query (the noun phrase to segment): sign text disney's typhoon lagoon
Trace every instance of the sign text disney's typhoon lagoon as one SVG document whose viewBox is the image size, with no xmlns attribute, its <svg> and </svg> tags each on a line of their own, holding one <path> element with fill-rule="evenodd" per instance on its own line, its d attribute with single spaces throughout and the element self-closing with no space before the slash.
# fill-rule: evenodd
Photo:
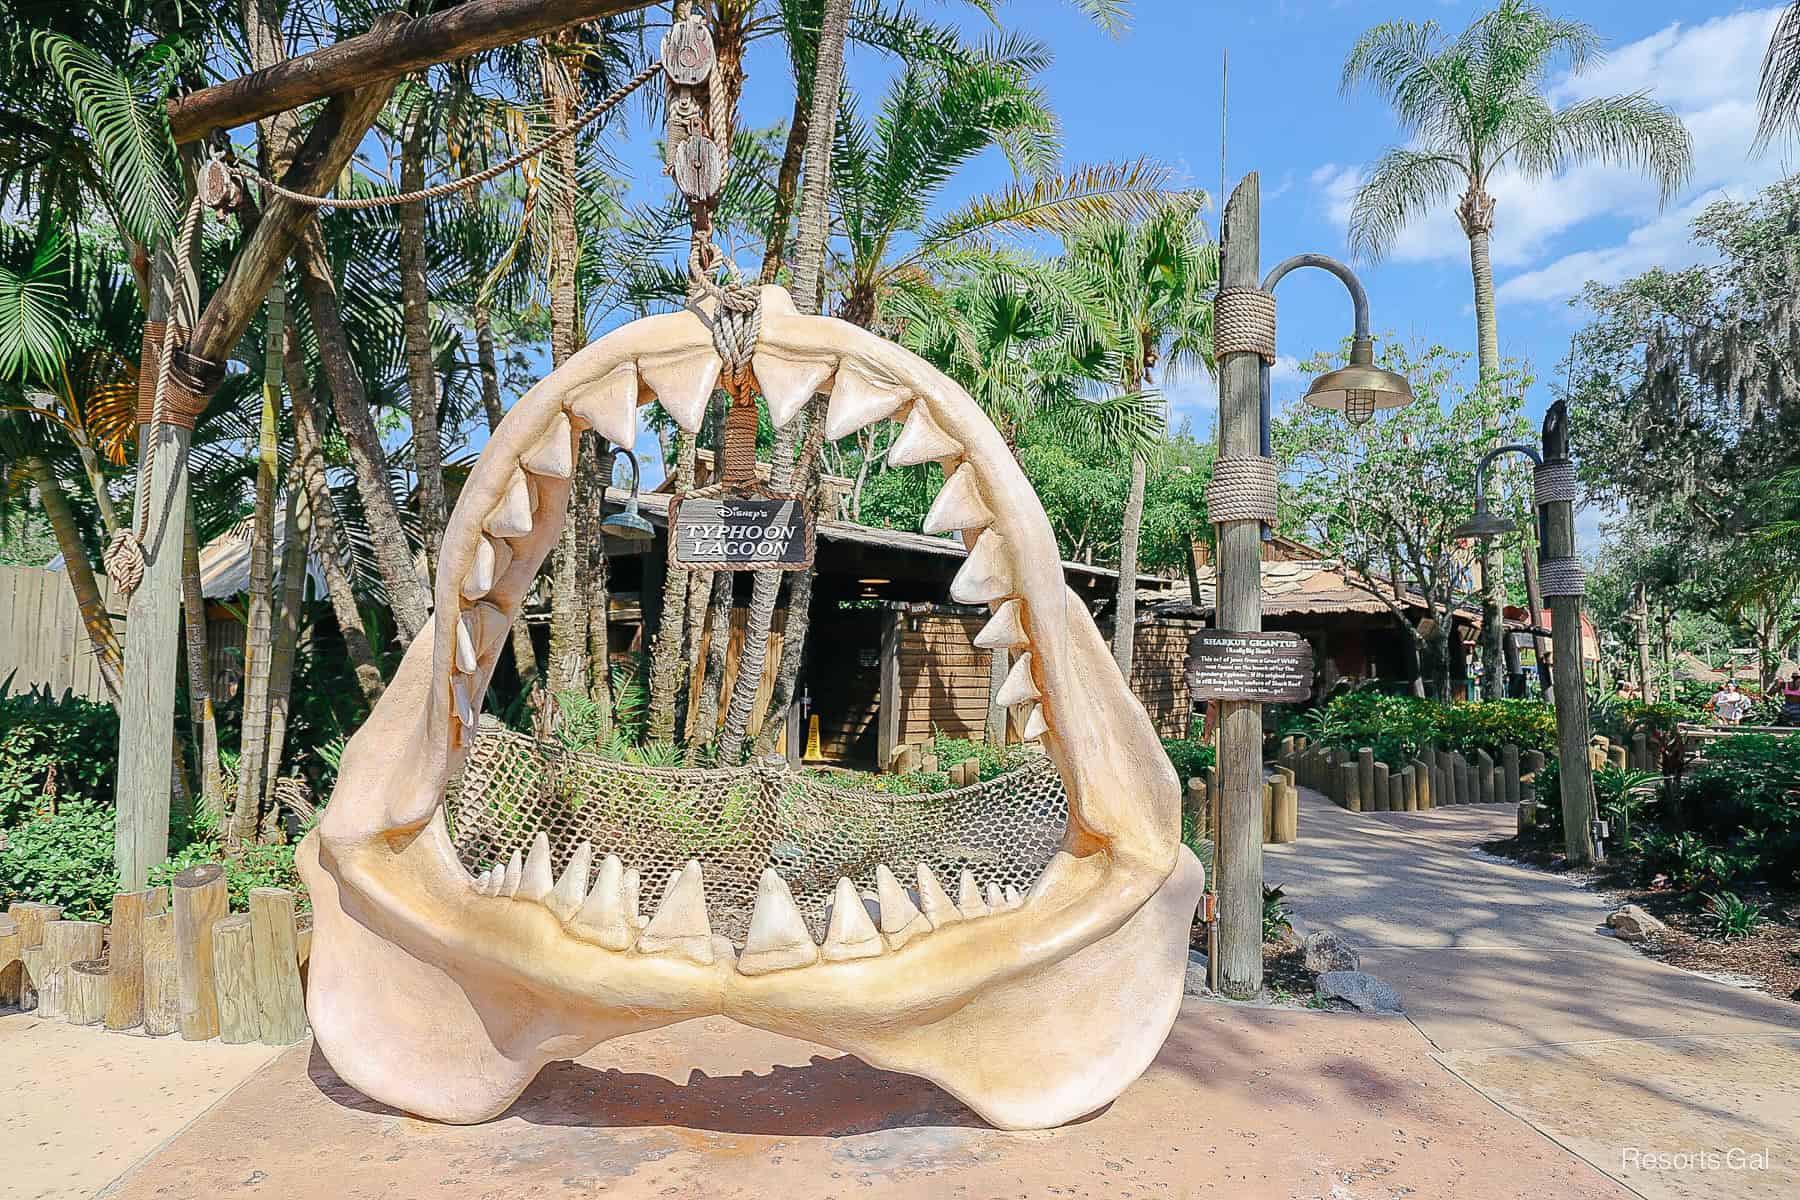
<svg viewBox="0 0 1800 1200">
<path fill-rule="evenodd" d="M 674 560 L 682 566 L 718 569 L 753 566 L 798 570 L 811 560 L 812 536 L 810 517 L 800 499 L 782 497 L 685 497 L 678 503 L 673 540 Z"/>
</svg>

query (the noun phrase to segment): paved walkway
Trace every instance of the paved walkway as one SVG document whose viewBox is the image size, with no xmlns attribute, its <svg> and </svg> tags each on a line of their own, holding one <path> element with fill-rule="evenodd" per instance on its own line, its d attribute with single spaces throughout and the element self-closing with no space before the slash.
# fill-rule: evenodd
<svg viewBox="0 0 1800 1200">
<path fill-rule="evenodd" d="M 1514 816 L 1501 805 L 1462 806 L 1411 814 L 1350 814 L 1303 790 L 1299 842 L 1266 850 L 1265 880 L 1283 887 L 1303 929 L 1334 928 L 1360 949 L 1363 967 L 1399 988 L 1410 1020 L 1436 1049 L 1435 1059 L 1501 1106 L 1646 1197 L 1786 1197 L 1800 1196 L 1800 1005 L 1709 980 L 1651 960 L 1601 930 L 1608 907 L 1602 898 L 1562 878 L 1480 856 L 1472 847 L 1510 832 Z"/>
</svg>

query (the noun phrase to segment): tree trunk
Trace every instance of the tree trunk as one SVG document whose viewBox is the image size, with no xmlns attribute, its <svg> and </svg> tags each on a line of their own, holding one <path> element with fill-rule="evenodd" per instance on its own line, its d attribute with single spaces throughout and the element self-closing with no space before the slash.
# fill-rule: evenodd
<svg viewBox="0 0 1800 1200">
<path fill-rule="evenodd" d="M 676 564 L 671 554 L 666 557 L 659 619 L 652 650 L 649 707 L 645 740 L 653 744 L 674 742 L 677 734 L 676 721 L 677 694 L 685 682 L 681 677 L 686 666 L 686 609 L 692 572 Z M 694 488 L 695 446 L 693 436 L 682 431 L 676 435 L 675 449 L 676 463 L 675 486 L 678 495 Z"/>
<path fill-rule="evenodd" d="M 322 371 L 330 389 L 340 431 L 344 437 L 370 533 L 373 551 L 395 620 L 398 640 L 405 647 L 429 619 L 431 599 L 415 572 L 398 505 L 390 485 L 386 457 L 342 321 L 341 303 L 317 225 L 309 225 L 299 239 L 294 261 L 319 344 Z"/>
<path fill-rule="evenodd" d="M 98 457 L 85 432 L 75 437 L 74 442 L 100 517 L 105 535 L 108 540 L 121 529 L 116 508 L 108 488 Z"/>
<path fill-rule="evenodd" d="M 497 359 L 490 311 L 485 303 L 476 305 L 473 315 L 482 388 L 481 397 L 489 434 L 497 429 L 504 415 L 498 376 Z M 514 621 L 509 632 L 512 655 L 519 678 L 521 694 L 527 694 L 538 684 L 539 668 L 528 623 L 520 618 Z"/>
<path fill-rule="evenodd" d="M 201 801 L 205 811 L 216 823 L 224 815 L 224 784 L 220 762 L 216 715 L 212 696 L 207 621 L 199 571 L 199 542 L 191 498 L 186 511 L 183 571 L 183 614 L 190 699 L 190 723 L 199 742 Z"/>
<path fill-rule="evenodd" d="M 1146 486 L 1146 464 L 1142 457 L 1134 455 L 1131 466 L 1130 484 L 1122 524 L 1113 651 L 1115 660 L 1128 684 L 1131 678 L 1134 652 L 1137 562 Z"/>
<path fill-rule="evenodd" d="M 273 515 L 278 464 L 278 426 L 286 313 L 279 282 L 268 293 L 265 319 L 264 372 L 250 549 L 250 572 L 244 658 L 244 693 L 237 792 L 227 839 L 234 845 L 254 844 L 259 826 L 268 739 L 272 635 Z"/>
<path fill-rule="evenodd" d="M 599 735 L 603 738 L 612 732 L 613 702 L 610 669 L 609 621 L 610 615 L 609 566 L 601 523 L 605 490 L 613 472 L 613 453 L 603 440 L 591 432 L 583 436 L 581 462 L 589 496 L 581 508 L 585 554 L 583 562 L 584 597 L 587 641 L 585 647 L 589 673 L 587 691 L 597 710 Z"/>
<path fill-rule="evenodd" d="M 1469 240 L 1478 337 L 1478 375 L 1481 392 L 1489 398 L 1500 370 L 1495 309 L 1495 292 L 1490 253 L 1490 236 L 1494 200 L 1478 186 L 1472 184 L 1460 203 L 1458 213 Z M 1504 695 L 1503 619 L 1504 587 L 1500 550 L 1490 538 L 1482 542 L 1483 613 L 1482 640 L 1483 687 L 1485 698 L 1498 699 Z M 1491 424 L 1488 448 L 1498 443 L 1498 424 Z"/>
<path fill-rule="evenodd" d="M 292 676 L 303 612 L 310 524 L 297 469 L 291 474 L 284 523 L 284 551 L 280 574 L 280 606 L 275 627 L 269 684 L 269 729 L 264 782 L 265 809 L 273 814 L 275 802 L 274 787 L 279 774 L 289 722 Z"/>
<path fill-rule="evenodd" d="M 1652 672 L 1651 647 L 1649 629 L 1649 618 L 1645 585 L 1640 581 L 1634 588 L 1633 605 L 1633 616 L 1637 645 L 1637 661 L 1641 698 L 1645 704 L 1656 703 L 1657 695 L 1655 683 Z"/>
<path fill-rule="evenodd" d="M 428 565 L 428 578 L 435 577 L 435 565 L 448 514 L 442 472 L 442 452 L 427 276 L 426 219 L 427 202 L 419 201 L 398 206 L 398 263 L 402 310 L 402 326 L 408 382 L 414 465 L 418 479 L 420 530 Z M 428 100 L 418 100 L 401 147 L 399 185 L 401 192 L 417 191 L 425 186 L 427 144 L 431 127 Z"/>
<path fill-rule="evenodd" d="M 340 557 L 341 540 L 326 472 L 326 465 L 316 405 L 303 361 L 298 326 L 291 316 L 287 326 L 287 373 L 290 407 L 294 420 L 296 473 L 304 497 L 314 553 L 319 561 L 336 621 L 362 695 L 371 707 L 379 698 L 385 685 L 374 656 L 352 582 Z"/>
<path fill-rule="evenodd" d="M 28 455 L 23 462 L 35 486 L 64 561 L 64 567 L 111 703 L 118 707 L 123 677 L 123 653 L 85 548 L 76 519 L 58 480 L 46 460 L 38 455 Z"/>
<path fill-rule="evenodd" d="M 790 124 L 778 173 L 764 257 L 760 274 L 760 282 L 766 285 L 776 283 L 785 260 L 786 243 L 807 140 L 810 115 L 806 100 L 797 87 Z"/>
</svg>

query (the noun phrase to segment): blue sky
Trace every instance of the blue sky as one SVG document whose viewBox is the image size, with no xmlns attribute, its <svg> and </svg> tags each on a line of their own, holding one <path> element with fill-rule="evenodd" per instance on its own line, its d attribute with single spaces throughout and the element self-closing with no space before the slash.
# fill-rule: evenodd
<svg viewBox="0 0 1800 1200">
<path fill-rule="evenodd" d="M 1392 118 L 1377 97 L 1341 97 L 1337 85 L 1344 52 L 1361 30 L 1386 19 L 1434 20 L 1458 30 L 1483 7 L 1472 2 L 1404 3 L 1393 0 L 1282 0 L 1249 4 L 1137 0 L 1128 32 L 1109 38 L 1062 0 L 1014 0 L 1000 9 L 1005 24 L 1045 40 L 1057 57 L 1044 82 L 1062 122 L 1067 164 L 1150 154 L 1172 164 L 1187 185 L 1219 193 L 1221 51 L 1230 50 L 1228 171 L 1233 182 L 1252 169 L 1262 176 L 1263 267 L 1295 252 L 1318 251 L 1346 257 L 1345 221 L 1359 172 L 1396 139 Z M 1582 315 L 1568 304 L 1588 278 L 1615 280 L 1655 265 L 1682 266 L 1698 260 L 1686 224 L 1704 203 L 1723 195 L 1742 197 L 1796 168 L 1792 149 L 1751 157 L 1757 67 L 1779 9 L 1639 0 L 1628 3 L 1554 3 L 1556 13 L 1591 23 L 1606 40 L 1608 55 L 1578 78 L 1556 80 L 1551 97 L 1559 104 L 1595 95 L 1646 90 L 1685 117 L 1696 143 L 1691 184 L 1663 208 L 1652 185 L 1619 168 L 1585 167 L 1544 182 L 1499 178 L 1494 243 L 1502 353 L 1528 361 L 1539 377 L 1526 400 L 1534 420 L 1550 400 L 1548 381 Z M 1383 263 L 1356 265 L 1369 291 L 1375 329 L 1473 351 L 1474 327 L 1466 240 L 1447 208 L 1409 229 Z M 1290 400 L 1305 388 L 1294 362 L 1346 335 L 1350 308 L 1340 285 L 1318 272 L 1301 272 L 1282 284 L 1276 403 Z M 758 125 L 785 119 L 792 101 L 785 53 L 775 38 L 753 48 L 742 119 Z M 1205 438 L 1213 432 L 1214 390 L 1203 378 L 1167 388 L 1176 413 Z M 947 204 L 1007 182 L 1008 165 L 992 152 L 968 167 L 945 198 Z M 894 64 L 870 52 L 856 52 L 849 79 L 871 113 Z M 655 179 L 653 165 L 638 162 L 649 143 L 635 133 L 621 155 L 641 186 Z M 984 22 L 950 2 L 922 8 L 979 34 Z"/>
</svg>

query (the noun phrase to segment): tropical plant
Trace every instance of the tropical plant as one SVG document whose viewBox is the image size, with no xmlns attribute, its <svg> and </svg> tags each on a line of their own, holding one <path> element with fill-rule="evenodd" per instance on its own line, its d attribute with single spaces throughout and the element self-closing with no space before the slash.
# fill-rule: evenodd
<svg viewBox="0 0 1800 1200">
<path fill-rule="evenodd" d="M 1763 907 L 1756 903 L 1745 901 L 1733 892 L 1723 891 L 1706 897 L 1704 912 L 1706 926 L 1711 936 L 1724 940 L 1749 938 L 1756 933 L 1765 920 Z"/>
<path fill-rule="evenodd" d="M 1264 943 L 1280 942 L 1292 934 L 1291 914 L 1286 906 L 1284 888 L 1277 886 L 1264 885 L 1262 905 L 1262 939 Z"/>
<path fill-rule="evenodd" d="M 1593 772 L 1593 780 L 1600 813 L 1611 823 L 1612 837 L 1620 843 L 1628 843 L 1632 828 L 1643 808 L 1660 794 L 1663 779 L 1659 772 L 1625 768 L 1609 763 Z"/>
<path fill-rule="evenodd" d="M 1503 171 L 1527 180 L 1544 178 L 1585 162 L 1633 166 L 1655 179 L 1666 204 L 1692 170 L 1691 138 L 1677 115 L 1642 93 L 1588 98 L 1554 109 L 1544 92 L 1558 66 L 1577 78 L 1598 55 L 1601 40 L 1588 25 L 1553 17 L 1528 0 L 1502 0 L 1452 38 L 1434 22 L 1389 21 L 1365 32 L 1348 53 L 1341 77 L 1345 94 L 1367 85 L 1388 102 L 1409 144 L 1386 151 L 1358 187 L 1350 219 L 1350 245 L 1359 253 L 1376 259 L 1390 248 L 1403 229 L 1462 190 L 1455 211 L 1469 242 L 1478 340 L 1479 389 L 1496 388 L 1501 367 L 1489 240 L 1497 202 L 1489 189 Z M 1499 612 L 1503 602 L 1496 555 L 1484 553 L 1488 589 L 1484 599 L 1484 665 L 1491 699 L 1503 681 Z"/>
<path fill-rule="evenodd" d="M 1763 62 L 1759 84 L 1759 143 L 1766 143 L 1784 132 L 1792 132 L 1800 123 L 1800 1 L 1786 8 L 1774 29 Z"/>
</svg>

